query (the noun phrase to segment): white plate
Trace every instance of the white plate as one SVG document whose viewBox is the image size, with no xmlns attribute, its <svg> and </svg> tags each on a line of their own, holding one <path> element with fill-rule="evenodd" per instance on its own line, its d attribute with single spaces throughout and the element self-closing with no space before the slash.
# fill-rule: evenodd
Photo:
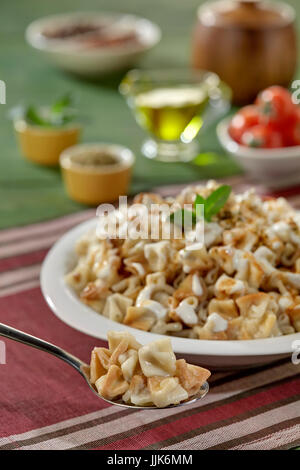
<svg viewBox="0 0 300 470">
<path fill-rule="evenodd" d="M 25 35 L 27 42 L 34 48 L 38 50 L 50 59 L 57 66 L 67 71 L 87 77 L 96 77 L 119 70 L 125 69 L 134 65 L 137 60 L 160 41 L 161 36 L 161 32 L 158 26 L 149 20 L 133 15 L 119 13 L 105 12 L 75 12 L 49 16 L 34 21 L 27 27 Z M 98 18 L 105 21 L 113 21 L 120 22 L 127 28 L 136 32 L 140 39 L 138 43 L 129 43 L 124 45 L 111 47 L 96 47 L 83 49 L 67 41 L 45 39 L 41 33 L 47 26 L 64 24 L 72 21 L 77 18 L 89 20 L 94 20 Z"/>
<path fill-rule="evenodd" d="M 64 276 L 75 261 L 74 248 L 75 243 L 80 236 L 96 226 L 97 220 L 93 219 L 79 225 L 68 232 L 52 247 L 43 264 L 41 274 L 41 286 L 44 297 L 52 310 L 59 318 L 70 326 L 82 332 L 103 340 L 106 340 L 108 330 L 129 330 L 143 345 L 162 336 L 146 332 L 117 323 L 97 313 L 87 306 L 81 303 L 71 289 L 65 285 Z M 235 341 L 221 341 L 188 339 L 171 337 L 173 348 L 179 357 L 186 357 L 192 362 L 217 369 L 240 368 L 255 366 L 271 362 L 291 354 L 293 350 L 292 343 L 296 340 L 300 340 L 300 333 L 280 337 L 255 340 Z"/>
<path fill-rule="evenodd" d="M 220 142 L 223 147 L 243 168 L 256 182 L 260 182 L 270 187 L 277 188 L 289 186 L 300 182 L 300 146 L 296 146 L 271 149 L 249 148 L 239 144 L 233 140 L 229 134 L 228 129 L 231 118 L 225 118 L 217 125 L 217 134 Z"/>
</svg>

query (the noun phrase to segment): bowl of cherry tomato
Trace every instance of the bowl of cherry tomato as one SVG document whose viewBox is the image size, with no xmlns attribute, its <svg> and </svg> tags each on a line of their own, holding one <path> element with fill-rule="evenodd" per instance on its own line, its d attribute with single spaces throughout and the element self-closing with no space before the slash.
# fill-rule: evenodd
<svg viewBox="0 0 300 470">
<path fill-rule="evenodd" d="M 220 122 L 217 128 L 218 137 L 222 146 L 242 167 L 251 177 L 257 181 L 266 183 L 270 186 L 276 187 L 300 182 L 300 107 L 294 102 L 292 94 L 286 89 L 279 86 L 273 86 L 266 89 L 259 94 L 254 104 L 243 107 L 232 118 L 227 118 Z"/>
</svg>

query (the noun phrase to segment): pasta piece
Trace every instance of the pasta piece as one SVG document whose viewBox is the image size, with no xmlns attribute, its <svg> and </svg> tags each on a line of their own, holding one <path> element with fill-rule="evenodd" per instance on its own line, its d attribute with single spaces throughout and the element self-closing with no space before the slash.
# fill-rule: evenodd
<svg viewBox="0 0 300 470">
<path fill-rule="evenodd" d="M 135 301 L 138 295 L 142 288 L 141 281 L 140 283 L 140 278 L 137 276 L 132 276 L 127 278 L 126 278 L 113 285 L 112 286 L 111 288 L 113 292 L 119 293 L 126 297 Z"/>
<path fill-rule="evenodd" d="M 182 321 L 185 325 L 190 326 L 192 326 L 198 323 L 198 317 L 196 311 L 196 310 L 198 306 L 198 299 L 195 297 L 188 297 L 183 300 L 182 300 L 174 311 L 170 313 L 170 315 L 173 319 Z M 173 317 L 172 315 L 173 312 Z M 175 312 L 175 317 L 174 315 Z"/>
<path fill-rule="evenodd" d="M 107 285 L 103 281 L 98 279 L 98 280 L 91 282 L 88 283 L 82 291 L 80 295 L 80 298 L 84 301 L 89 301 L 106 299 L 107 297 L 110 293 L 110 291 Z"/>
<path fill-rule="evenodd" d="M 216 313 L 228 320 L 229 319 L 235 318 L 239 315 L 238 310 L 234 301 L 235 300 L 229 299 L 220 300 L 214 298 L 209 302 L 208 307 L 208 312 L 209 314 Z"/>
<path fill-rule="evenodd" d="M 115 350 L 119 345 L 122 341 L 126 341 L 128 345 L 128 348 L 131 349 L 138 350 L 141 346 L 136 340 L 133 335 L 132 335 L 126 331 L 118 332 L 113 331 L 109 331 L 107 335 L 109 347 L 110 352 L 114 352 Z"/>
<path fill-rule="evenodd" d="M 162 335 L 176 332 L 180 332 L 183 328 L 182 323 L 177 321 L 175 322 L 166 322 L 166 321 L 162 319 L 157 321 L 153 327 L 151 328 L 151 332 L 158 334 L 162 334 Z"/>
<path fill-rule="evenodd" d="M 236 252 L 235 252 L 234 248 L 233 248 L 229 246 L 222 246 L 218 247 L 214 247 L 209 250 L 209 254 L 211 257 L 217 264 L 227 275 L 232 275 L 235 271 L 235 259 L 234 257 Z"/>
<path fill-rule="evenodd" d="M 89 267 L 83 263 L 78 263 L 78 265 L 70 272 L 65 276 L 65 282 L 77 292 L 81 292 L 88 283 L 90 280 L 90 274 Z"/>
<path fill-rule="evenodd" d="M 252 294 L 241 297 L 236 300 L 236 302 L 239 308 L 241 316 L 249 318 L 261 318 L 266 312 L 271 299 L 269 295 L 264 293 L 255 293 L 257 294 Z"/>
<path fill-rule="evenodd" d="M 91 308 L 96 312 L 100 314 L 103 314 L 103 312 L 105 305 L 106 301 L 105 299 L 97 300 L 92 300 L 82 299 L 83 303 Z"/>
<path fill-rule="evenodd" d="M 136 300 L 136 306 L 140 306 L 144 301 L 149 300 L 159 293 L 166 293 L 167 297 L 173 293 L 174 289 L 166 283 L 165 277 L 163 273 L 156 273 L 147 275 L 146 280 L 146 286 L 140 292 Z"/>
<path fill-rule="evenodd" d="M 118 253 L 118 249 L 114 248 L 110 241 L 104 240 L 101 245 L 99 250 L 98 246 L 93 255 L 93 267 L 92 271 L 95 277 L 103 280 L 110 286 L 114 284 L 118 281 L 119 277 L 118 271 L 121 265 L 121 261 L 120 257 Z"/>
<path fill-rule="evenodd" d="M 131 306 L 133 302 L 132 299 L 128 298 L 122 294 L 116 293 L 107 298 L 103 312 L 103 315 L 116 322 L 122 323 L 125 317 L 127 310 L 127 308 Z"/>
<path fill-rule="evenodd" d="M 217 297 L 229 298 L 232 296 L 240 296 L 244 295 L 247 291 L 247 286 L 245 282 L 238 279 L 231 278 L 224 274 L 218 279 L 218 280 L 215 286 L 215 293 Z"/>
<path fill-rule="evenodd" d="M 209 222 L 211 223 L 206 223 L 204 227 L 204 241 L 206 248 L 208 248 L 212 246 L 221 242 L 222 238 L 223 229 L 219 224 L 214 222 Z"/>
<path fill-rule="evenodd" d="M 138 355 L 137 351 L 133 349 L 129 349 L 126 353 L 121 354 L 118 356 L 118 360 L 121 366 L 121 369 L 124 377 L 127 382 L 130 382 L 134 374 L 137 367 L 138 361 Z"/>
<path fill-rule="evenodd" d="M 152 406 L 153 402 L 150 391 L 147 384 L 147 378 L 142 375 L 134 375 L 131 380 L 129 388 L 122 398 L 124 402 L 138 406 Z"/>
<path fill-rule="evenodd" d="M 159 376 L 163 377 L 174 374 L 176 369 L 176 359 L 174 353 L 173 353 L 170 339 L 167 338 L 163 338 L 140 348 L 138 353 L 140 363 L 143 373 L 146 377 Z"/>
<path fill-rule="evenodd" d="M 96 384 L 95 383 L 99 377 L 100 378 L 102 375 L 106 374 L 106 368 L 104 368 L 101 362 L 97 353 L 97 351 L 101 348 L 94 348 L 91 354 L 90 371 L 90 380 L 92 384 Z"/>
<path fill-rule="evenodd" d="M 129 387 L 128 383 L 124 380 L 122 372 L 120 368 L 116 365 L 111 365 L 107 373 L 107 374 L 101 376 L 95 383 L 97 389 L 99 394 L 105 398 L 112 400 L 123 395 L 127 391 Z"/>
<path fill-rule="evenodd" d="M 178 255 L 184 271 L 185 273 L 189 273 L 193 272 L 198 271 L 202 274 L 206 272 L 213 267 L 213 262 L 207 252 L 206 247 L 201 247 L 203 248 L 197 250 L 195 249 L 191 250 L 186 248 L 179 251 Z"/>
<path fill-rule="evenodd" d="M 218 314 L 217 313 L 213 313 L 209 315 L 205 324 L 203 327 L 195 326 L 194 330 L 198 336 L 199 339 L 224 340 L 228 339 L 227 331 L 228 325 L 228 321 Z"/>
<path fill-rule="evenodd" d="M 128 258 L 124 260 L 124 263 L 126 267 L 126 270 L 130 272 L 135 276 L 142 278 L 146 277 L 144 276 L 149 272 L 146 270 L 145 263 L 146 265 L 145 260 L 141 259 L 139 259 L 141 258 L 136 256 L 134 257 Z"/>
<path fill-rule="evenodd" d="M 265 338 L 270 337 L 275 326 L 276 326 L 277 318 L 273 311 L 274 305 L 271 298 L 267 294 L 261 293 L 256 294 L 251 294 L 237 299 L 236 302 L 240 310 L 241 316 L 244 317 L 243 322 L 241 326 L 239 338 L 237 339 Z"/>
<path fill-rule="evenodd" d="M 166 269 L 168 262 L 170 258 L 170 241 L 161 241 L 159 242 L 146 244 L 144 248 L 144 253 L 145 257 L 148 262 L 149 267 L 152 272 L 156 272 L 163 271 Z"/>
<path fill-rule="evenodd" d="M 295 329 L 291 324 L 290 318 L 289 318 L 288 314 L 284 313 L 281 313 L 277 319 L 278 327 L 280 334 L 290 334 L 295 333 Z"/>
<path fill-rule="evenodd" d="M 108 370 L 111 364 L 110 359 L 111 355 L 111 351 L 105 348 L 97 348 L 95 349 L 96 355 L 97 355 L 102 366 L 105 370 Z"/>
<path fill-rule="evenodd" d="M 238 227 L 230 230 L 224 231 L 223 235 L 223 239 L 224 245 L 230 245 L 240 250 L 245 250 L 252 251 L 258 240 L 257 232 L 255 234 L 255 228 L 245 230 L 245 228 Z"/>
<path fill-rule="evenodd" d="M 160 408 L 166 407 L 170 405 L 175 405 L 180 403 L 188 398 L 188 393 L 179 383 L 179 379 L 176 377 L 169 377 L 165 378 L 161 377 L 149 377 L 147 381 L 152 401 L 154 405 Z"/>
<path fill-rule="evenodd" d="M 195 296 L 200 300 L 205 300 L 207 292 L 206 286 L 202 278 L 196 273 L 192 274 L 189 274 L 181 283 L 173 295 L 175 299 L 179 301 L 183 300 L 188 297 Z"/>
<path fill-rule="evenodd" d="M 211 374 L 208 370 L 201 367 L 189 364 L 183 359 L 181 359 L 176 361 L 176 376 L 178 377 L 179 381 L 182 386 L 187 392 L 189 396 L 194 395 L 199 392 L 201 385 L 209 378 Z"/>
<path fill-rule="evenodd" d="M 133 307 L 129 307 L 125 316 L 124 320 L 124 324 L 125 324 L 134 328 L 140 329 L 145 331 L 149 331 L 156 321 L 156 317 L 155 313 L 145 306 L 138 306 Z"/>
</svg>

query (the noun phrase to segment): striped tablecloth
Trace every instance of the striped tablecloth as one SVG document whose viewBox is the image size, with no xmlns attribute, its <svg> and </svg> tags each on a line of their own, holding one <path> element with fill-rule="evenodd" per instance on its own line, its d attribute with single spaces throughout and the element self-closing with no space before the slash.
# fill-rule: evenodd
<svg viewBox="0 0 300 470">
<path fill-rule="evenodd" d="M 110 406 L 89 392 L 83 380 L 72 368 L 53 357 L 12 341 L 6 340 L 7 365 L 0 365 L 0 449 L 166 449 L 285 449 L 300 445 L 300 366 L 293 365 L 290 360 L 283 360 L 273 365 L 251 370 L 213 374 L 210 381 L 210 392 L 204 400 L 185 408 L 152 411 L 136 411 Z M 93 216 L 93 209 L 47 222 L 0 232 L 0 321 L 55 343 L 88 362 L 91 348 L 105 344 L 70 328 L 58 320 L 51 312 L 42 296 L 39 285 L 39 271 L 44 258 L 50 246 L 65 232 L 77 224 Z M 285 193 L 294 205 L 300 206 L 300 191 L 292 190 Z M 160 188 L 161 193 L 168 194 L 177 191 L 178 187 Z M 232 182 L 239 189 L 244 189 L 244 181 L 236 179 Z"/>
</svg>

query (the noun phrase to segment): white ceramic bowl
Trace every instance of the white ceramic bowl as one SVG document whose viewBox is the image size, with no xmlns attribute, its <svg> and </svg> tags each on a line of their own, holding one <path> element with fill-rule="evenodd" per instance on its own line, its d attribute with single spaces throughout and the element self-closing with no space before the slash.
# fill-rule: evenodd
<svg viewBox="0 0 300 470">
<path fill-rule="evenodd" d="M 33 22 L 27 27 L 25 35 L 28 43 L 34 48 L 38 50 L 45 55 L 57 66 L 69 72 L 88 77 L 97 77 L 112 72 L 130 67 L 144 54 L 158 43 L 161 37 L 161 31 L 157 25 L 146 19 L 127 14 L 104 12 L 76 12 L 63 14 L 54 15 L 39 19 Z M 76 19 L 91 21 L 98 20 L 105 21 L 121 22 L 123 27 L 136 32 L 140 41 L 112 47 L 99 47 L 85 48 L 79 47 L 72 41 L 48 39 L 41 33 L 45 28 L 72 23 Z"/>
<path fill-rule="evenodd" d="M 222 146 L 237 162 L 249 175 L 255 181 L 266 184 L 270 187 L 282 187 L 298 183 L 300 182 L 300 146 L 272 149 L 249 148 L 245 146 L 240 145 L 232 139 L 228 132 L 229 123 L 231 118 L 226 118 L 217 125 L 217 135 Z"/>
<path fill-rule="evenodd" d="M 81 303 L 71 289 L 64 283 L 64 276 L 75 264 L 74 246 L 79 237 L 96 226 L 97 219 L 93 219 L 77 226 L 64 235 L 52 248 L 44 261 L 41 273 L 41 286 L 43 294 L 50 307 L 59 318 L 70 326 L 82 332 L 101 339 L 106 340 L 108 330 L 129 330 L 137 339 L 140 343 L 145 344 L 162 336 L 146 332 L 112 321 L 97 313 L 87 306 Z M 217 369 L 237 369 L 262 365 L 291 355 L 293 351 L 293 342 L 300 339 L 300 333 L 273 338 L 239 341 L 227 341 L 201 340 L 171 337 L 173 348 L 179 357 L 186 357 L 190 362 Z"/>
</svg>

